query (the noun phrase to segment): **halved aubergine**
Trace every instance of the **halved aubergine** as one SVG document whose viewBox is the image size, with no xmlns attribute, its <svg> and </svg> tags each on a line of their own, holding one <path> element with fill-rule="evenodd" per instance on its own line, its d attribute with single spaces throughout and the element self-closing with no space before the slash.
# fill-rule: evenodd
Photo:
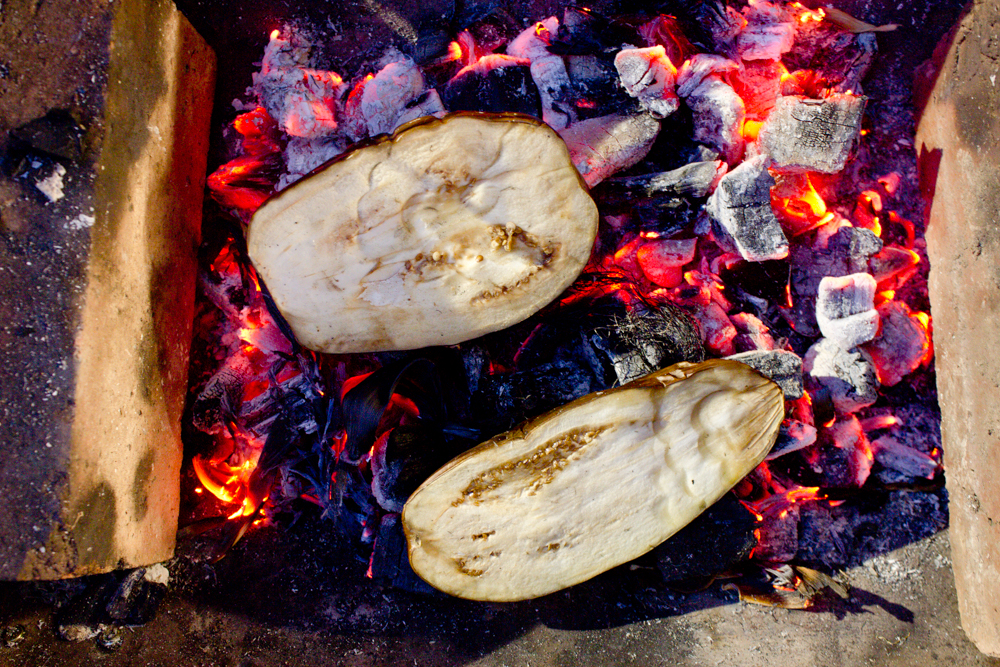
<svg viewBox="0 0 1000 667">
<path fill-rule="evenodd" d="M 518 114 L 499 115 L 460 113 L 440 119 L 422 119 L 370 145 L 356 149 L 270 199 L 254 214 L 248 229 L 248 254 L 301 344 L 320 352 L 343 353 L 410 349 L 458 343 L 518 323 L 546 305 L 575 280 L 589 258 L 598 225 L 598 211 L 558 134 L 536 119 Z"/>
<path fill-rule="evenodd" d="M 402 514 L 412 569 L 432 586 L 457 597 L 488 601 L 510 601 L 534 598 L 576 584 L 646 553 L 681 528 L 720 498 L 762 461 L 774 443 L 785 410 L 781 388 L 749 367 L 734 361 L 713 360 L 696 364 L 680 363 L 612 390 L 590 394 L 482 444 L 455 459 L 429 478 L 408 500 Z"/>
</svg>

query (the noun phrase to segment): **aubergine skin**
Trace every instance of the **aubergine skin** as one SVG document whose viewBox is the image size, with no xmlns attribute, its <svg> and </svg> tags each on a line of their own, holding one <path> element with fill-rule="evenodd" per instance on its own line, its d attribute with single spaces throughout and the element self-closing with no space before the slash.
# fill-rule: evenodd
<svg viewBox="0 0 1000 667">
<path fill-rule="evenodd" d="M 680 363 L 613 390 L 588 395 L 486 442 L 451 461 L 426 481 L 408 500 L 402 514 L 413 571 L 433 586 L 456 597 L 487 601 L 511 601 L 535 598 L 578 583 L 650 551 L 719 499 L 763 460 L 775 441 L 784 413 L 783 395 L 777 385 L 742 363 L 713 359 L 699 364 Z"/>
<path fill-rule="evenodd" d="M 541 309 L 568 287 L 587 263 L 597 233 L 598 211 L 558 134 L 536 119 L 515 114 L 456 113 L 441 119 L 423 119 L 343 156 L 270 199 L 253 215 L 247 232 L 249 256 L 300 343 L 319 352 L 344 353 L 415 349 L 432 345 L 454 344 L 513 325 Z"/>
</svg>

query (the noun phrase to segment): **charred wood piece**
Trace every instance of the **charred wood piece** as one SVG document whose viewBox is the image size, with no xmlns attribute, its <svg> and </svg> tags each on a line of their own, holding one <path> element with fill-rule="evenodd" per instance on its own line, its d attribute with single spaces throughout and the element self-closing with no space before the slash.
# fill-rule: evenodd
<svg viewBox="0 0 1000 667">
<path fill-rule="evenodd" d="M 520 371 L 487 375 L 480 379 L 479 389 L 472 397 L 472 411 L 486 426 L 484 430 L 496 432 L 507 429 L 531 417 L 569 402 L 593 391 L 593 376 L 589 369 L 571 361 L 561 360 Z"/>
<path fill-rule="evenodd" d="M 795 451 L 801 450 L 814 444 L 817 439 L 817 430 L 815 426 L 798 420 L 786 419 L 781 425 L 776 443 L 765 460 L 772 460 Z"/>
<path fill-rule="evenodd" d="M 436 590 L 416 575 L 409 563 L 408 552 L 401 519 L 399 513 L 390 513 L 382 517 L 374 544 L 370 564 L 371 578 L 375 583 L 410 592 L 426 594 L 437 594 Z"/>
<path fill-rule="evenodd" d="M 578 122 L 558 132 L 569 149 L 573 163 L 589 187 L 593 187 L 611 175 L 635 165 L 647 156 L 660 130 L 660 123 L 648 114 L 640 114 L 631 116 L 615 115 L 596 117 Z"/>
<path fill-rule="evenodd" d="M 599 348 L 603 350 L 610 360 L 619 383 L 623 384 L 680 361 L 698 362 L 704 359 L 704 351 L 697 325 L 689 315 L 678 307 L 666 303 L 659 306 L 631 311 L 607 327 L 599 327 L 592 338 Z"/>
<path fill-rule="evenodd" d="M 787 400 L 793 400 L 801 397 L 803 393 L 802 360 L 796 353 L 784 350 L 758 350 L 729 355 L 728 359 L 741 362 L 751 367 L 778 384 Z"/>
<path fill-rule="evenodd" d="M 715 188 L 726 171 L 725 163 L 718 161 L 706 161 L 693 163 L 670 171 L 635 176 L 617 177 L 606 179 L 597 190 L 596 195 L 602 204 L 614 210 L 628 206 L 635 206 L 638 201 L 643 205 L 656 205 L 660 202 L 669 207 L 669 201 L 679 198 L 703 198 L 708 196 Z"/>
<path fill-rule="evenodd" d="M 726 241 L 746 260 L 755 262 L 785 258 L 789 254 L 789 245 L 779 222 L 773 212 L 770 197 L 770 188 L 776 183 L 767 168 L 767 156 L 759 156 L 744 162 L 723 176 L 714 194 L 709 198 L 706 209 L 723 234 L 721 241 Z"/>
<path fill-rule="evenodd" d="M 815 171 L 832 174 L 842 171 L 861 131 L 861 121 L 867 98 L 845 94 L 836 94 L 824 99 L 811 99 L 800 96 L 787 96 L 779 98 L 759 134 L 759 140 L 762 150 L 772 158 L 778 168 L 794 171 Z"/>
</svg>

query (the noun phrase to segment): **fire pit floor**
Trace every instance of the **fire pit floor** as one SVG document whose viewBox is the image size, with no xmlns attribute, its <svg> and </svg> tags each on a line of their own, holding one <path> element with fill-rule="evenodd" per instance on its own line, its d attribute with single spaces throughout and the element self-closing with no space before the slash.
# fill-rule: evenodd
<svg viewBox="0 0 1000 667">
<path fill-rule="evenodd" d="M 316 539 L 323 526 L 305 524 L 292 531 L 263 530 L 253 534 L 217 565 L 170 564 L 175 578 L 153 621 L 126 634 L 115 652 L 105 653 L 92 641 L 69 643 L 56 637 L 54 603 L 79 590 L 80 583 L 0 584 L 0 616 L 7 645 L 0 645 L 0 664 L 82 665 L 451 665 L 678 665 L 780 665 L 784 667 L 852 665 L 951 665 L 955 667 L 1000 665 L 1000 661 L 982 656 L 966 638 L 959 625 L 946 531 L 873 558 L 846 572 L 854 588 L 852 600 L 829 599 L 804 612 L 736 602 L 736 595 L 715 586 L 702 593 L 672 594 L 639 571 L 620 568 L 578 587 L 534 601 L 511 604 L 482 604 L 379 589 L 363 576 L 365 565 L 345 563 L 334 539 Z"/>
</svg>

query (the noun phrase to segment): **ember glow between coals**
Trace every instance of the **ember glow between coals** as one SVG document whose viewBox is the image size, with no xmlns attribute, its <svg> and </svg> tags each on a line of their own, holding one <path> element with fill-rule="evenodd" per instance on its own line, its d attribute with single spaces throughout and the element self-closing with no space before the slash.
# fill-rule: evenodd
<svg viewBox="0 0 1000 667">
<path fill-rule="evenodd" d="M 775 379 L 786 381 L 787 417 L 774 453 L 733 491 L 759 519 L 754 561 L 770 563 L 794 559 L 788 536 L 805 504 L 843 503 L 844 490 L 864 487 L 875 469 L 887 479 L 931 479 L 940 473 L 940 450 L 911 447 L 899 430 L 906 425 L 881 404 L 878 386 L 894 386 L 932 359 L 930 316 L 897 297 L 921 293 L 923 244 L 916 226 L 900 213 L 901 174 L 858 163 L 856 144 L 864 144 L 862 80 L 874 50 L 873 32 L 884 30 L 835 11 L 753 0 L 715 16 L 696 47 L 683 31 L 681 17 L 656 16 L 639 23 L 612 22 L 617 30 L 630 32 L 636 45 L 580 55 L 574 44 L 596 19 L 585 10 L 571 9 L 510 36 L 477 25 L 458 33 L 442 54 L 421 67 L 394 49 L 346 80 L 340 73 L 312 68 L 309 38 L 292 28 L 273 32 L 243 111 L 231 125 L 240 140 L 238 154 L 209 177 L 209 189 L 220 206 L 245 223 L 266 198 L 366 138 L 390 131 L 411 119 L 460 109 L 525 111 L 528 106 L 562 135 L 602 210 L 602 228 L 589 265 L 576 285 L 547 311 L 550 315 L 612 301 L 626 314 L 678 308 L 692 318 L 709 356 L 737 356 L 766 371 L 781 354 L 804 360 L 804 371 Z M 195 402 L 195 426 L 213 436 L 214 448 L 193 457 L 195 475 L 233 521 L 257 520 L 303 499 L 364 525 L 360 539 L 370 541 L 399 508 L 381 477 L 394 429 L 419 427 L 423 415 L 411 396 L 396 392 L 376 417 L 371 446 L 356 460 L 345 454 L 352 415 L 341 411 L 349 393 L 389 358 L 366 356 L 325 358 L 298 348 L 269 311 L 255 273 L 234 238 L 203 271 L 202 288 L 214 308 L 202 318 L 200 335 L 217 338 L 216 356 Z M 688 117 L 687 164 L 670 155 L 636 119 L 671 119 L 678 108 Z M 473 375 L 478 387 L 518 372 L 540 334 L 537 327 L 510 360 L 488 357 Z M 617 382 L 625 382 L 653 368 L 608 358 Z M 505 108 L 492 108 L 511 80 L 532 95 L 514 95 Z M 766 267 L 786 277 L 761 286 L 760 270 Z M 468 101 L 469 91 L 496 98 Z M 469 366 L 472 346 L 459 346 Z"/>
</svg>

